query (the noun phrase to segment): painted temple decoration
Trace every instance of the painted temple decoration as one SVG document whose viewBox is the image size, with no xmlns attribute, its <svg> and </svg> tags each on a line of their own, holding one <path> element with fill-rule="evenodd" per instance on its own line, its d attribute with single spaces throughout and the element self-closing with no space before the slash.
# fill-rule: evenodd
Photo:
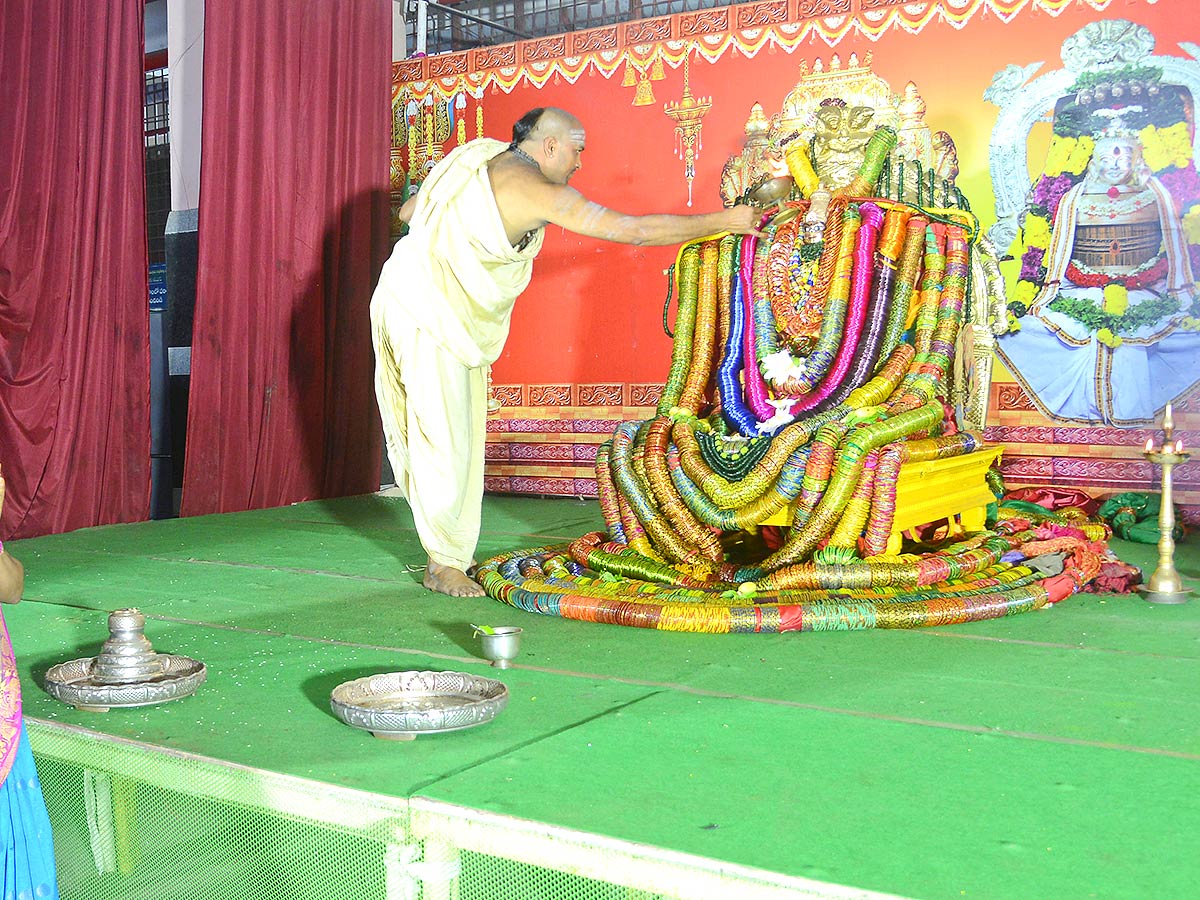
<svg viewBox="0 0 1200 900">
<path fill-rule="evenodd" d="M 870 52 L 861 61 L 852 53 L 845 64 L 834 54 L 827 67 L 819 57 L 811 66 L 802 60 L 800 79 L 784 99 L 780 111 L 768 117 L 761 104 L 754 103 L 745 126 L 743 149 L 724 164 L 720 193 L 726 206 L 755 195 L 786 176 L 791 176 L 792 193 L 812 198 L 814 207 L 828 201 L 829 193 L 849 189 L 865 162 L 872 137 L 882 128 L 895 133 L 895 145 L 880 163 L 879 195 L 931 210 L 942 209 L 971 213 L 968 202 L 955 184 L 959 163 L 953 138 L 945 131 L 934 132 L 925 122 L 926 105 L 915 83 L 909 81 L 898 95 L 872 68 Z M 966 319 L 959 333 L 949 395 L 965 428 L 983 428 L 986 419 L 996 335 L 1006 328 L 1004 284 L 991 245 L 983 235 L 975 233 L 971 255 L 972 287 Z"/>
<path fill-rule="evenodd" d="M 656 101 L 653 91 L 652 82 L 664 80 L 666 76 L 662 57 L 655 46 L 652 51 L 652 59 L 648 61 L 639 59 L 636 67 L 632 58 L 626 60 L 622 83 L 624 87 L 635 87 L 634 95 L 631 103 L 634 107 L 655 105 Z"/>
<path fill-rule="evenodd" d="M 1063 68 L 1029 79 L 1043 64 L 1011 65 L 996 74 L 984 97 L 1001 108 L 990 141 L 990 168 L 997 201 L 997 222 L 988 232 L 997 247 L 1008 248 L 1021 264 L 1009 308 L 1013 318 L 1010 330 L 998 343 L 998 352 L 1041 412 L 1055 420 L 1127 427 L 1152 423 L 1166 403 L 1182 399 L 1200 384 L 1200 194 L 1196 165 L 1195 103 L 1200 93 L 1200 55 L 1195 44 L 1179 42 L 1192 59 L 1153 55 L 1156 40 L 1148 28 L 1119 18 L 1092 22 L 1062 43 Z M 1032 179 L 1027 169 L 1028 134 L 1049 115 L 1053 129 L 1046 158 Z"/>
<path fill-rule="evenodd" d="M 468 92 L 463 90 L 456 91 L 446 97 L 427 93 L 420 99 L 410 96 L 407 87 L 393 80 L 392 97 L 392 131 L 390 161 L 390 231 L 393 239 L 398 239 L 402 232 L 398 211 L 406 198 L 420 186 L 428 172 L 445 156 L 447 143 L 453 140 L 457 146 L 467 142 Z M 482 89 L 473 95 L 475 102 L 475 137 L 483 134 Z"/>
<path fill-rule="evenodd" d="M 682 96 L 678 102 L 668 102 L 664 104 L 664 112 L 675 124 L 675 155 L 684 161 L 684 172 L 688 187 L 688 207 L 693 206 L 692 185 L 695 174 L 695 164 L 702 146 L 702 134 L 703 120 L 712 105 L 711 97 L 694 97 L 690 85 L 690 57 L 684 57 L 684 84 Z"/>
</svg>

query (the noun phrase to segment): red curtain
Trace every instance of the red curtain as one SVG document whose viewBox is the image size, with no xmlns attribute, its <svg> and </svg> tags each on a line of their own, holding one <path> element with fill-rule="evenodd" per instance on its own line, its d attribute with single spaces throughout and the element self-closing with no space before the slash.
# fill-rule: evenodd
<svg viewBox="0 0 1200 900">
<path fill-rule="evenodd" d="M 7 490 L 0 535 L 26 537 L 100 524 L 144 519 L 148 517 L 150 456 L 148 303 L 143 124 L 143 0 L 5 0 L 0 5 L 0 69 L 4 82 L 0 119 L 0 455 Z"/>
<path fill-rule="evenodd" d="M 369 318 L 369 296 L 389 248 L 387 212 L 390 140 L 391 0 L 259 0 L 253 3 L 206 4 L 198 267 L 183 499 L 184 515 L 276 506 L 307 499 L 373 491 L 378 487 L 381 437 L 374 403 Z"/>
</svg>

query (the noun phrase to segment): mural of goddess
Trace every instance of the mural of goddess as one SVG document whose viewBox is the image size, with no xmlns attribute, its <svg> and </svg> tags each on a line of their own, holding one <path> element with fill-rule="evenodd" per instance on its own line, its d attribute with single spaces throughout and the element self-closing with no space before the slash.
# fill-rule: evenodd
<svg viewBox="0 0 1200 900">
<path fill-rule="evenodd" d="M 1054 130 L 1044 171 L 1028 193 L 1021 217 L 1021 271 L 1008 305 L 1016 320 L 996 348 L 1011 371 L 1046 415 L 1059 420 L 1129 426 L 1150 423 L 1166 403 L 1184 396 L 1200 385 L 1200 295 L 1194 278 L 1200 267 L 1200 181 L 1194 164 L 1192 99 L 1183 88 L 1165 82 L 1160 67 L 1125 65 L 1080 74 L 1055 107 Z"/>
</svg>

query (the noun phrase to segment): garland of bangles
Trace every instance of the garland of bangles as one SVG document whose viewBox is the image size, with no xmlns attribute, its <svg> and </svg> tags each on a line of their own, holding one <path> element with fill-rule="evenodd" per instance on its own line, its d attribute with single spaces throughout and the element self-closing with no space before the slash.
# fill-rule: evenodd
<svg viewBox="0 0 1200 900">
<path fill-rule="evenodd" d="M 505 553 L 479 565 L 475 576 L 491 597 L 531 612 L 630 626 L 711 633 L 906 628 L 974 621 L 1036 609 L 1071 595 L 1099 574 L 1107 527 L 1029 515 L 1002 515 L 986 530 L 919 553 L 883 556 L 896 510 L 896 478 L 903 464 L 973 453 L 980 436 L 957 432 L 946 400 L 955 347 L 968 307 L 971 244 L 979 230 L 966 209 L 931 210 L 869 196 L 896 135 L 884 127 L 875 133 L 859 177 L 830 200 L 820 244 L 804 243 L 809 230 L 795 225 L 809 208 L 806 200 L 788 202 L 765 217 L 761 236 L 715 236 L 683 245 L 673 272 L 678 303 L 670 369 L 654 418 L 621 424 L 597 452 L 597 489 L 606 528 L 567 544 Z M 778 530 L 758 524 L 786 508 L 791 524 Z M 796 278 L 797 260 L 811 271 Z"/>
</svg>

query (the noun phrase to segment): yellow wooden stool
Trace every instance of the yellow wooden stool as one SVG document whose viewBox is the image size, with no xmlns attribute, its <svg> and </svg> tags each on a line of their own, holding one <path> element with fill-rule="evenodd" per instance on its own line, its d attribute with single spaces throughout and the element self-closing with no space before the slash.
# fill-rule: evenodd
<svg viewBox="0 0 1200 900">
<path fill-rule="evenodd" d="M 996 499 L 987 485 L 985 475 L 989 468 L 998 463 L 1004 448 L 1001 444 L 982 445 L 969 454 L 938 460 L 907 462 L 900 467 L 896 483 L 896 507 L 892 529 L 885 551 L 886 556 L 900 553 L 903 532 L 917 526 L 948 521 L 950 534 L 983 530 L 986 522 L 986 507 Z M 790 526 L 792 517 L 792 507 L 788 506 L 760 524 Z"/>
</svg>

